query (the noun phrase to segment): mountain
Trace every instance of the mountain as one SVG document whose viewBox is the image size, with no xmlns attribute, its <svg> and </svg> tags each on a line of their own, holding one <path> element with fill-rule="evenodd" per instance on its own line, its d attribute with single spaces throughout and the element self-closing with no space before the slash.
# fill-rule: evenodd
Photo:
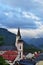
<svg viewBox="0 0 43 65">
<path fill-rule="evenodd" d="M 26 54 L 30 52 L 30 53 L 34 53 L 35 51 L 37 52 L 40 51 L 43 52 L 43 50 L 40 49 L 41 49 L 35 46 L 33 44 L 25 44 L 26 42 L 24 43 L 24 52 Z M 26 52 L 26 53 L 25 52 Z"/>
<path fill-rule="evenodd" d="M 28 38 L 28 39 L 26 39 L 26 40 L 28 44 L 31 44 L 41 49 L 43 49 L 43 38 L 31 38 L 31 39 Z M 29 40 L 28 39 L 29 39 Z"/>
<path fill-rule="evenodd" d="M 30 38 L 26 36 L 25 38 L 24 36 L 23 40 L 25 40 L 25 42 L 29 45 L 31 45 L 37 48 L 42 50 L 43 52 L 43 38 Z"/>
<path fill-rule="evenodd" d="M 6 29 L 2 28 L 0 28 L 0 36 L 3 36 L 4 38 L 4 45 L 13 45 L 16 39 L 16 35 L 10 32 Z"/>
<path fill-rule="evenodd" d="M 14 34 L 10 32 L 6 29 L 2 28 L 0 28 L 0 37 L 1 35 L 4 39 L 4 42 L 2 46 L 0 46 L 0 50 L 14 50 L 15 48 L 15 46 L 16 34 Z M 24 52 L 31 52 L 37 51 L 40 50 L 33 45 L 27 44 L 23 39 L 24 45 Z M 27 51 L 27 50 L 28 50 L 29 51 Z"/>
</svg>

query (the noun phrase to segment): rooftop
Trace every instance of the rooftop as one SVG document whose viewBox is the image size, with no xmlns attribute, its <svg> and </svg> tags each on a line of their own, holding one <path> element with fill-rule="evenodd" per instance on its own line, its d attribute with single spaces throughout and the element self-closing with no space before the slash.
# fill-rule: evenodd
<svg viewBox="0 0 43 65">
<path fill-rule="evenodd" d="M 17 56 L 18 54 L 18 52 L 17 51 L 13 51 L 9 50 L 10 51 L 6 51 L 3 55 L 2 53 L 2 57 L 6 60 L 11 61 L 13 62 Z"/>
</svg>

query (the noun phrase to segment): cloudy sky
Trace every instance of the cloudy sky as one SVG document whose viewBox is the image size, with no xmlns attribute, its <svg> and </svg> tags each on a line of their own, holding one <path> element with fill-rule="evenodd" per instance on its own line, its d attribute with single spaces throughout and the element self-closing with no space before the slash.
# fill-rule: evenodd
<svg viewBox="0 0 43 65">
<path fill-rule="evenodd" d="M 33 38 L 37 38 L 41 37 L 42 39 L 43 35 L 43 0 L 0 0 L 0 27 L 6 28 L 10 31 L 14 33 L 15 33 L 18 31 L 16 30 L 19 26 L 21 28 L 21 32 L 22 36 L 30 37 Z"/>
</svg>

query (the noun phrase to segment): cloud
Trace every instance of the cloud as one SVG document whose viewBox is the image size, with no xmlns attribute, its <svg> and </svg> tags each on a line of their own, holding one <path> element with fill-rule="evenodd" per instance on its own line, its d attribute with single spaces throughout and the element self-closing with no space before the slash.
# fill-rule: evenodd
<svg viewBox="0 0 43 65">
<path fill-rule="evenodd" d="M 20 29 L 20 30 L 22 37 L 23 37 L 26 38 L 24 37 L 33 38 L 43 38 L 43 24 L 40 28 L 36 29 Z M 7 29 L 11 32 L 17 34 L 17 29 Z"/>
<path fill-rule="evenodd" d="M 24 22 L 24 28 L 25 26 L 31 27 L 32 28 L 32 26 L 27 26 L 33 23 L 35 25 L 38 27 L 39 26 L 40 18 L 34 14 L 34 13 L 24 10 L 21 8 L 20 7 L 15 7 L 15 8 L 7 7 L 7 6 L 6 7 L 4 6 L 5 7 L 5 10 L 2 10 L 3 12 L 5 17 L 6 17 L 6 21 L 9 23 L 10 23 L 9 26 L 11 25 L 11 22 L 12 22 L 12 24 L 18 23 L 19 24 L 21 23 L 21 26 L 23 23 Z M 7 11 L 6 11 L 6 8 L 7 8 Z M 4 18 L 4 21 L 5 21 L 5 18 Z M 33 20 L 33 21 L 30 21 L 30 20 Z M 20 21 L 22 21 L 20 22 Z M 30 23 L 30 22 L 32 22 Z M 27 24 L 27 23 L 29 23 Z M 3 14 L 2 15 L 3 15 Z M 7 16 L 7 17 L 6 16 Z M 15 22 L 14 22 L 15 21 Z M 19 22 L 18 22 L 19 21 Z M 30 22 L 29 22 L 30 21 Z M 37 22 L 36 21 L 37 21 Z M 38 22 L 39 21 L 39 22 Z M 37 23 L 37 24 L 36 24 Z M 33 26 L 34 27 L 34 26 Z"/>
<path fill-rule="evenodd" d="M 39 3 L 42 4 L 43 4 L 43 0 L 34 0 L 34 1 Z"/>
<path fill-rule="evenodd" d="M 28 19 L 33 19 L 33 20 L 38 28 L 39 27 L 42 25 L 41 18 L 40 18 L 31 12 L 29 12 L 23 11 L 22 14 L 23 12 L 23 17 L 27 18 Z"/>
<path fill-rule="evenodd" d="M 12 28 L 21 26 L 19 27 L 24 28 L 28 28 L 33 29 L 31 28 L 35 29 L 33 28 L 39 28 L 42 24 L 43 20 L 42 22 L 41 19 L 43 16 L 43 14 L 41 18 L 41 11 L 40 13 L 40 17 L 39 14 L 40 9 L 38 10 L 37 11 L 38 7 L 37 9 L 38 5 L 32 2 L 32 0 L 28 1 L 29 0 L 23 0 L 19 1 L 21 0 L 16 1 L 12 0 L 14 1 L 10 0 L 6 0 L 8 1 L 4 0 L 4 1 L 0 0 L 0 4 L 1 2 L 0 7 L 0 22 L 4 25 L 9 27 L 10 28 L 11 27 Z M 14 7 L 12 6 L 15 5 Z M 11 1 L 11 2 L 10 3 L 10 1 Z M 17 7 L 17 5 L 18 5 L 18 6 Z M 24 7 L 24 5 L 25 5 L 25 6 Z M 34 5 L 35 5 L 35 6 L 34 7 Z M 40 7 L 39 6 L 39 8 L 40 8 Z"/>
<path fill-rule="evenodd" d="M 7 28 L 7 27 L 1 24 L 0 23 L 0 28 Z"/>
<path fill-rule="evenodd" d="M 13 16 L 13 12 L 4 12 L 4 15 L 8 17 L 8 18 L 12 18 Z"/>
<path fill-rule="evenodd" d="M 1 7 L 0 14 L 1 16 L 0 16 L 1 22 L 2 24 L 7 25 L 8 27 L 15 27 L 15 26 L 18 27 L 19 26 L 21 27 L 23 26 L 23 27 L 31 27 L 31 28 L 34 27 L 33 25 L 35 25 L 35 23 L 33 21 L 31 21 L 32 19 L 35 19 L 37 17 L 33 14 L 31 12 L 27 12 L 26 10 L 25 11 L 22 8 L 19 7 L 12 8 L 7 6 L 7 5 L 4 5 L 2 6 L 2 4 L 0 4 L 0 7 Z M 30 20 L 31 22 L 29 22 Z M 30 18 L 29 18 L 30 15 Z M 32 25 L 32 26 L 29 26 Z M 37 18 L 38 19 L 38 17 Z M 29 19 L 31 19 L 29 20 Z"/>
<path fill-rule="evenodd" d="M 42 25 L 43 25 L 41 21 L 35 21 L 36 24 L 39 29 Z"/>
<path fill-rule="evenodd" d="M 23 12 L 23 17 L 30 18 L 32 18 L 34 20 L 40 20 L 40 18 L 36 16 L 36 15 L 31 12 L 29 12 L 23 11 L 22 14 Z"/>
<path fill-rule="evenodd" d="M 7 26 L 9 28 L 8 30 L 14 33 L 15 32 L 16 34 L 17 30 L 18 29 L 10 29 L 11 28 L 15 28 L 19 27 L 22 28 L 21 31 L 22 36 L 24 37 L 24 36 L 33 38 L 42 37 L 43 35 L 43 0 L 12 0 L 14 1 L 10 0 L 0 0 L 0 27 L 6 27 Z M 24 30 L 24 28 L 25 28 L 25 29 Z"/>
<path fill-rule="evenodd" d="M 6 11 L 5 15 L 8 16 L 9 15 Z"/>
<path fill-rule="evenodd" d="M 30 19 L 28 18 L 30 18 L 34 20 L 35 21 L 40 21 L 40 18 L 33 13 L 31 12 L 23 11 L 22 14 L 23 12 L 23 17 Z"/>
</svg>

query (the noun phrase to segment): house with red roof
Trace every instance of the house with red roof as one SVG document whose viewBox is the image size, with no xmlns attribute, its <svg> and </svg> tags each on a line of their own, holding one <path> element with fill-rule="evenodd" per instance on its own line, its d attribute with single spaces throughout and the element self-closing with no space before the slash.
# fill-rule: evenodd
<svg viewBox="0 0 43 65">
<path fill-rule="evenodd" d="M 18 52 L 17 51 L 13 51 L 9 50 L 10 51 L 6 51 L 3 55 L 2 53 L 2 56 L 4 59 L 10 61 L 8 62 L 13 62 L 17 56 L 18 54 Z"/>
</svg>

